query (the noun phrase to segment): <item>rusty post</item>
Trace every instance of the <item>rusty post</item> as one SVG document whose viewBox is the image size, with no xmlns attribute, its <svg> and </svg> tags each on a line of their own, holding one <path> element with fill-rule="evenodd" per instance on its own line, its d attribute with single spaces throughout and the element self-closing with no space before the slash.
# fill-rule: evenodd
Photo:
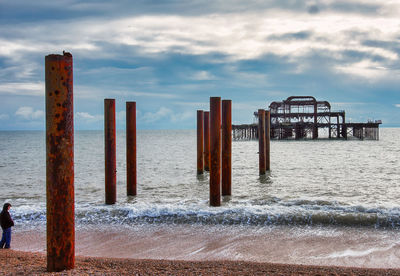
<svg viewBox="0 0 400 276">
<path fill-rule="evenodd" d="M 105 143 L 105 200 L 106 204 L 116 204 L 116 141 L 115 118 L 115 99 L 104 99 L 104 121 Z"/>
<path fill-rule="evenodd" d="M 259 174 L 263 176 L 266 172 L 266 159 L 265 155 L 266 151 L 265 146 L 266 142 L 265 135 L 265 110 L 263 109 L 259 109 L 258 112 L 258 117 L 259 123 L 258 121 L 259 141 Z"/>
<path fill-rule="evenodd" d="M 220 182 L 221 174 L 221 97 L 210 97 L 210 184 L 210 206 L 221 206 L 221 186 Z"/>
<path fill-rule="evenodd" d="M 47 233 L 47 271 L 52 272 L 73 269 L 75 264 L 75 232 L 74 209 L 74 137 L 73 114 L 73 59 L 71 53 L 65 53 L 62 55 L 49 55 L 45 57 L 45 77 L 46 93 L 45 97 L 46 105 L 46 169 Z"/>
<path fill-rule="evenodd" d="M 205 171 L 209 171 L 210 169 L 210 138 L 209 111 L 205 111 L 204 114 L 204 169 Z"/>
<path fill-rule="evenodd" d="M 201 110 L 197 110 L 197 174 L 203 174 L 204 169 L 203 148 L 203 111 Z"/>
<path fill-rule="evenodd" d="M 137 195 L 137 165 L 136 142 L 136 102 L 126 102 L 126 141 L 127 175 L 127 196 L 133 196 Z"/>
<path fill-rule="evenodd" d="M 265 113 L 265 136 L 266 138 L 265 147 L 266 155 L 265 153 L 266 165 L 266 170 L 269 171 L 270 171 L 270 112 L 268 109 Z"/>
<path fill-rule="evenodd" d="M 232 129 L 231 110 L 232 100 L 223 100 L 222 103 L 222 194 L 223 196 L 227 195 L 231 195 L 231 180 L 232 182 L 231 173 L 231 164 L 232 142 Z"/>
</svg>

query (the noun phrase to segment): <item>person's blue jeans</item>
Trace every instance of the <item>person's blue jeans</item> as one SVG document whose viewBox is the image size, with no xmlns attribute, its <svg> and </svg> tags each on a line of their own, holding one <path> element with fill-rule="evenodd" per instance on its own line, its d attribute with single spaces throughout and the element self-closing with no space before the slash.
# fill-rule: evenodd
<svg viewBox="0 0 400 276">
<path fill-rule="evenodd" d="M 3 230 L 2 238 L 0 244 L 0 248 L 6 248 L 10 248 L 11 238 L 11 227 L 8 228 Z M 4 246 L 5 244 L 5 247 Z"/>
</svg>

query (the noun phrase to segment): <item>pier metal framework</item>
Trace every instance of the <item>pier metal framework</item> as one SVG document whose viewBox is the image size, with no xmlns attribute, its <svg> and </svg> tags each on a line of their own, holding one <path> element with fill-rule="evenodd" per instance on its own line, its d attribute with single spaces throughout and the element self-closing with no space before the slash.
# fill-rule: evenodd
<svg viewBox="0 0 400 276">
<path fill-rule="evenodd" d="M 365 139 L 379 140 L 379 126 L 382 122 L 380 120 L 374 121 L 369 121 L 366 123 L 346 123 L 346 115 L 344 110 L 332 111 L 329 101 L 317 101 L 313 96 L 292 96 L 280 102 L 272 102 L 269 106 L 270 113 L 271 139 L 315 139 L 322 138 L 320 134 L 326 133 L 323 138 L 336 139 L 347 139 L 351 137 L 355 137 L 362 140 Z M 258 135 L 257 130 L 257 124 L 252 124 L 248 125 L 233 125 L 233 140 L 246 140 L 257 139 Z M 255 119 L 258 121 L 258 112 L 254 112 Z"/>
</svg>

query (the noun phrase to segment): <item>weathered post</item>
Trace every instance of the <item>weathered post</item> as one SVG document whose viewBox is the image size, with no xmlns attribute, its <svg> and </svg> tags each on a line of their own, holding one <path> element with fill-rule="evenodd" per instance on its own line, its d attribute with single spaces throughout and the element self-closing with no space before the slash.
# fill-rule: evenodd
<svg viewBox="0 0 400 276">
<path fill-rule="evenodd" d="M 209 116 L 209 111 L 205 111 L 204 114 L 204 169 L 205 171 L 209 171 L 210 169 L 210 128 L 209 121 L 210 123 Z"/>
<path fill-rule="evenodd" d="M 115 99 L 104 99 L 104 121 L 105 143 L 105 200 L 106 204 L 116 204 L 116 141 L 115 118 Z"/>
<path fill-rule="evenodd" d="M 259 143 L 259 174 L 263 176 L 266 172 L 266 159 L 265 155 L 266 151 L 265 146 L 266 142 L 265 133 L 265 110 L 263 109 L 259 109 L 258 112 L 258 119 Z"/>
<path fill-rule="evenodd" d="M 232 129 L 231 110 L 232 100 L 222 100 L 222 194 L 223 196 L 227 195 L 231 195 L 231 183 L 232 179 L 231 174 L 231 165 L 232 143 Z"/>
<path fill-rule="evenodd" d="M 203 174 L 204 169 L 203 150 L 204 152 L 203 145 L 203 111 L 201 110 L 197 110 L 197 174 Z"/>
<path fill-rule="evenodd" d="M 265 144 L 266 154 L 265 156 L 266 160 L 266 170 L 269 171 L 270 171 L 270 111 L 268 110 L 264 113 L 266 114 L 265 119 L 265 133 L 266 140 Z"/>
<path fill-rule="evenodd" d="M 210 181 L 210 206 L 221 206 L 221 187 L 220 183 L 221 173 L 221 97 L 210 97 Z"/>
<path fill-rule="evenodd" d="M 133 196 L 137 195 L 137 169 L 136 134 L 136 102 L 126 102 L 126 140 L 127 174 L 127 196 Z"/>
<path fill-rule="evenodd" d="M 75 264 L 75 238 L 74 203 L 74 136 L 73 113 L 73 59 L 71 53 L 65 53 L 62 55 L 49 55 L 45 57 L 45 87 L 46 93 L 45 97 L 46 105 L 46 191 L 47 211 L 46 215 L 47 219 L 47 271 L 52 272 L 73 269 Z"/>
</svg>

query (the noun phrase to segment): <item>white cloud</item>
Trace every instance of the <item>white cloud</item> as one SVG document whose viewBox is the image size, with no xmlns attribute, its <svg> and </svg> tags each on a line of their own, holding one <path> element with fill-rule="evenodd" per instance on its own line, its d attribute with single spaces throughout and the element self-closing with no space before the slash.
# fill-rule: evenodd
<svg viewBox="0 0 400 276">
<path fill-rule="evenodd" d="M 387 74 L 387 70 L 384 66 L 379 66 L 380 63 L 367 60 L 362 60 L 362 61 L 351 64 L 347 64 L 344 66 L 336 66 L 336 70 L 343 73 L 353 75 L 373 81 L 377 79 L 385 77 Z"/>
<path fill-rule="evenodd" d="M 400 104 L 395 104 L 396 107 L 400 108 Z"/>
<path fill-rule="evenodd" d="M 44 117 L 44 111 L 42 110 L 34 110 L 32 107 L 25 106 L 18 108 L 18 109 L 15 113 L 15 115 L 27 120 L 34 120 L 39 119 Z"/>
<path fill-rule="evenodd" d="M 121 112 L 117 112 L 116 115 L 116 120 L 118 121 L 125 122 L 126 120 L 126 111 L 119 111 Z"/>
<path fill-rule="evenodd" d="M 0 114 L 0 120 L 8 120 L 9 119 L 9 115 L 7 114 Z"/>
<path fill-rule="evenodd" d="M 190 118 L 194 118 L 195 111 L 185 111 L 185 112 L 173 114 L 171 116 L 171 121 L 175 123 L 178 122 L 184 121 L 190 119 Z"/>
<path fill-rule="evenodd" d="M 204 80 L 214 80 L 217 78 L 214 75 L 207 71 L 198 71 L 191 75 L 193 76 L 189 77 L 193 80 L 203 81 Z"/>
<path fill-rule="evenodd" d="M 93 115 L 89 113 L 85 112 L 76 112 L 75 115 L 75 119 L 78 120 L 84 120 L 90 122 L 96 122 L 102 120 L 103 120 L 104 116 L 102 115 L 96 114 L 98 115 Z"/>
<path fill-rule="evenodd" d="M 158 111 L 154 113 L 150 112 L 145 112 L 141 118 L 144 122 L 150 123 L 155 122 L 163 118 L 169 118 L 173 113 L 173 111 L 167 108 L 163 107 L 161 107 Z"/>
<path fill-rule="evenodd" d="M 45 86 L 44 82 L 30 82 L 20 83 L 14 82 L 10 82 L 8 83 L 4 83 L 0 84 L 0 95 L 14 95 L 33 96 L 44 96 Z"/>
</svg>

